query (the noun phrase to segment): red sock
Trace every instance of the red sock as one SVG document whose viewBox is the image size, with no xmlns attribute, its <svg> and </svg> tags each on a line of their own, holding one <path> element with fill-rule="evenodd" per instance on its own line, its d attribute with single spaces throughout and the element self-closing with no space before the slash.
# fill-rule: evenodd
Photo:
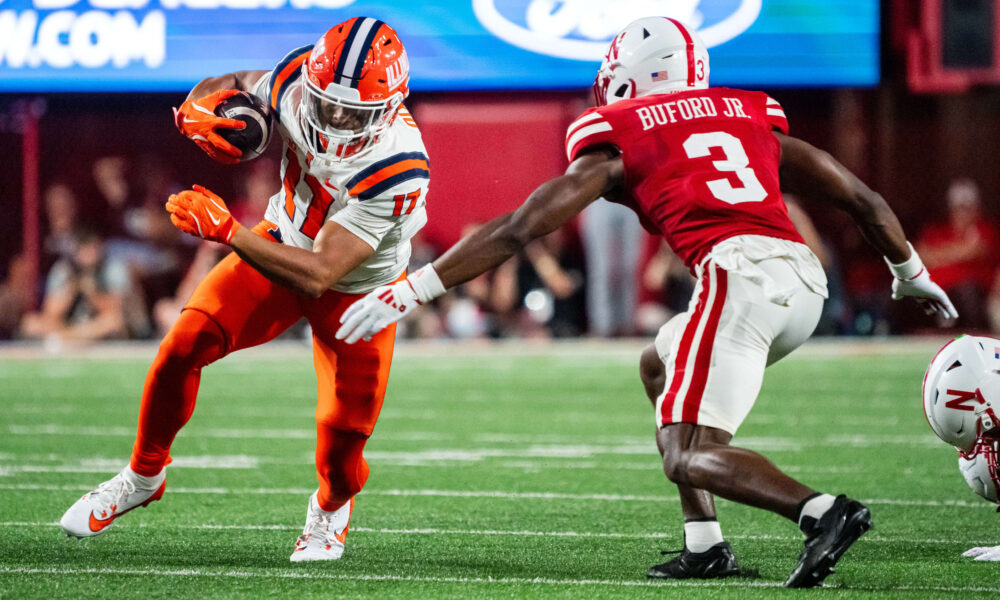
<svg viewBox="0 0 1000 600">
<path fill-rule="evenodd" d="M 202 367 L 222 357 L 225 352 L 225 341 L 221 328 L 205 314 L 195 310 L 185 310 L 162 342 L 157 355 L 147 374 L 140 411 L 137 436 L 131 459 L 131 469 L 140 475 L 151 476 L 158 474 L 169 461 L 169 450 L 176 435 L 190 417 L 195 405 Z"/>
<path fill-rule="evenodd" d="M 356 432 L 339 430 L 318 423 L 317 428 L 317 445 L 316 456 L 317 474 L 319 482 L 318 504 L 324 511 L 333 511 L 341 507 L 362 489 L 369 475 L 369 466 L 361 454 L 369 436 Z"/>
</svg>

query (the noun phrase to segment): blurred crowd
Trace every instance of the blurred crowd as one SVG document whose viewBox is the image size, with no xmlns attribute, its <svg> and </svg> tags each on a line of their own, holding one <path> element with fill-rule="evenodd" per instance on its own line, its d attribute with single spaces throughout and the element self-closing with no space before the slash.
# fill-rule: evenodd
<svg viewBox="0 0 1000 600">
<path fill-rule="evenodd" d="M 44 237 L 38 290 L 31 290 L 31 269 L 24 255 L 15 256 L 2 268 L 6 278 L 0 282 L 0 339 L 39 340 L 56 349 L 63 343 L 111 339 L 158 339 L 171 326 L 199 281 L 229 249 L 180 234 L 170 223 L 163 206 L 166 197 L 182 187 L 164 163 L 143 157 L 107 156 L 93 162 L 90 183 L 53 181 L 44 189 L 42 201 Z M 645 233 L 629 208 L 600 201 L 588 208 L 579 220 L 532 244 L 518 257 L 446 295 L 401 324 L 400 335 L 413 338 L 596 337 L 651 336 L 673 315 L 686 309 L 695 283 L 689 272 L 660 238 Z M 973 180 L 960 178 L 951 182 L 946 194 L 947 216 L 910 235 L 935 280 L 949 293 L 962 317 L 949 327 L 971 332 L 1000 333 L 1000 270 L 995 259 L 1000 248 L 1000 229 L 983 211 L 979 188 Z M 893 304 L 889 296 L 889 274 L 870 250 L 866 261 L 844 260 L 835 231 L 817 227 L 795 197 L 785 197 L 791 219 L 827 271 L 830 293 L 817 335 L 864 335 L 913 332 L 938 325 L 910 307 Z M 263 217 L 269 197 L 279 188 L 277 164 L 266 157 L 253 162 L 234 183 L 238 195 L 230 201 L 231 210 L 242 223 L 255 223 Z M 443 250 L 419 235 L 414 239 L 411 270 L 435 259 Z M 287 335 L 305 335 L 304 323 Z"/>
</svg>

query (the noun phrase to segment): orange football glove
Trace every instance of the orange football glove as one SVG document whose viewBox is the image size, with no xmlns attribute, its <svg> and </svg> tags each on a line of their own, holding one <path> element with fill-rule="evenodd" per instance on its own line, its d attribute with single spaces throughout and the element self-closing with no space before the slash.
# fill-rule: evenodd
<svg viewBox="0 0 1000 600">
<path fill-rule="evenodd" d="M 228 244 L 241 225 L 232 216 L 224 201 L 217 195 L 201 185 L 194 185 L 192 190 L 186 190 L 170 196 L 165 208 L 170 214 L 171 222 L 178 228 L 187 233 L 212 241 Z"/>
<path fill-rule="evenodd" d="M 240 93 L 240 89 L 221 90 L 201 98 L 187 100 L 178 108 L 174 108 L 175 124 L 180 132 L 194 141 L 204 152 L 217 161 L 227 164 L 236 164 L 242 155 L 241 151 L 221 137 L 215 130 L 219 128 L 244 129 L 247 125 L 243 121 L 219 117 L 214 112 L 216 107 L 228 98 Z"/>
</svg>

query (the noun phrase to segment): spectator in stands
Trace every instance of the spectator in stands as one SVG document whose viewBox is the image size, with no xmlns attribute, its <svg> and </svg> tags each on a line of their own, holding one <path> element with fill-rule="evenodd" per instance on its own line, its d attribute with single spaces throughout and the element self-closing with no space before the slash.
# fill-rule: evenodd
<svg viewBox="0 0 1000 600">
<path fill-rule="evenodd" d="M 493 296 L 495 274 L 486 273 L 459 286 L 452 298 L 441 297 L 433 304 L 439 312 L 443 330 L 452 337 L 463 339 L 473 339 L 497 335 L 498 326 L 495 314 L 495 300 Z M 481 223 L 469 223 L 464 226 L 461 233 L 463 237 L 472 233 L 481 226 Z M 411 266 L 423 264 L 415 262 L 415 258 L 411 258 Z"/>
<path fill-rule="evenodd" d="M 263 219 L 270 199 L 280 188 L 279 167 L 276 161 L 268 157 L 260 157 L 245 165 L 237 174 L 235 179 L 236 197 L 230 204 L 230 211 L 237 220 L 244 223 L 257 223 Z"/>
<path fill-rule="evenodd" d="M 918 241 L 917 248 L 927 268 L 932 272 L 936 282 L 948 293 L 960 315 L 955 327 L 971 330 L 984 329 L 987 324 L 985 299 L 993 284 L 997 253 L 1000 248 L 1000 233 L 995 225 L 981 213 L 979 188 L 973 180 L 966 178 L 953 180 L 947 191 L 948 220 L 943 222 L 934 223 L 927 227 Z"/>
<path fill-rule="evenodd" d="M 180 235 L 170 222 L 168 213 L 163 208 L 167 197 L 180 189 L 162 158 L 151 156 L 142 156 L 135 160 L 120 156 L 110 156 L 95 160 L 92 170 L 95 185 L 106 205 L 101 225 L 107 236 L 106 255 L 114 262 L 125 262 L 143 294 L 152 305 L 160 298 L 172 296 L 184 274 L 184 267 L 196 250 L 195 243 Z"/>
<path fill-rule="evenodd" d="M 199 246 L 181 281 L 173 295 L 160 298 L 153 303 L 153 319 L 155 323 L 158 337 L 164 336 L 169 330 L 177 319 L 199 283 L 219 261 L 229 253 L 229 248 L 214 242 L 203 241 Z"/>
<path fill-rule="evenodd" d="M 32 304 L 31 269 L 27 258 L 20 254 L 13 257 L 8 266 L 6 279 L 0 282 L 0 339 L 9 339 L 14 335 L 23 315 L 33 308 Z"/>
<path fill-rule="evenodd" d="M 640 335 L 655 336 L 661 326 L 676 314 L 687 310 L 689 300 L 694 289 L 695 280 L 679 258 L 672 251 L 663 238 L 644 234 L 642 257 L 640 261 L 642 276 L 639 282 L 640 304 L 637 311 L 636 326 Z"/>
<path fill-rule="evenodd" d="M 173 294 L 159 298 L 153 304 L 153 317 L 159 337 L 165 335 L 178 317 L 197 285 L 219 261 L 230 252 L 228 247 L 212 242 L 203 241 L 199 245 L 180 282 Z M 236 180 L 238 195 L 230 204 L 231 213 L 241 222 L 256 223 L 263 219 L 270 197 L 278 190 L 277 185 L 278 165 L 273 159 L 261 157 L 249 164 L 246 169 L 241 170 Z"/>
<path fill-rule="evenodd" d="M 74 235 L 72 254 L 57 261 L 48 274 L 41 311 L 24 315 L 20 328 L 21 337 L 29 339 L 44 339 L 51 342 L 72 341 L 89 341 L 127 337 L 131 330 L 142 330 L 148 326 L 145 320 L 145 310 L 141 303 L 141 295 L 137 293 L 128 268 L 124 263 L 106 256 L 102 239 L 94 231 L 81 229 Z"/>
<path fill-rule="evenodd" d="M 586 257 L 586 307 L 589 333 L 594 336 L 603 337 L 630 335 L 635 333 L 637 300 L 636 274 L 640 248 L 643 240 L 643 230 L 635 213 L 625 206 L 611 202 L 594 202 L 582 213 L 580 233 Z"/>
<path fill-rule="evenodd" d="M 57 261 L 72 254 L 74 244 L 73 240 L 79 226 L 78 219 L 78 206 L 75 193 L 68 185 L 58 182 L 47 187 L 43 195 L 43 202 L 46 220 L 47 230 L 43 245 L 44 258 L 42 268 L 47 269 Z"/>
<path fill-rule="evenodd" d="M 822 314 L 813 335 L 829 335 L 846 333 L 852 329 L 852 318 L 845 294 L 843 279 L 840 272 L 838 257 L 831 244 L 821 235 L 795 195 L 785 194 L 783 196 L 790 219 L 808 247 L 817 257 L 827 277 L 829 295 L 824 304 Z"/>
<path fill-rule="evenodd" d="M 524 253 L 497 269 L 493 278 L 491 294 L 492 306 L 498 317 L 501 335 L 512 335 L 520 337 L 568 337 L 582 335 L 586 328 L 586 315 L 583 256 L 573 226 L 566 226 L 555 231 L 525 248 Z"/>
</svg>

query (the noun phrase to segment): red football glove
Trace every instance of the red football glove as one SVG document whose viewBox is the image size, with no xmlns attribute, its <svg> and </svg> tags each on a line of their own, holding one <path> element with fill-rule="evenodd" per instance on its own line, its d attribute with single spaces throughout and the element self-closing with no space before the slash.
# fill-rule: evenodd
<svg viewBox="0 0 1000 600">
<path fill-rule="evenodd" d="M 247 125 L 243 121 L 223 118 L 216 115 L 214 111 L 216 107 L 227 99 L 241 92 L 240 90 L 228 89 L 218 91 L 202 98 L 186 100 L 179 108 L 174 108 L 175 124 L 180 132 L 194 141 L 204 152 L 217 161 L 227 164 L 236 164 L 243 153 L 216 133 L 216 128 L 244 129 Z"/>
<path fill-rule="evenodd" d="M 178 228 L 187 233 L 212 241 L 228 244 L 235 233 L 241 226 L 231 215 L 225 203 L 219 196 L 200 185 L 195 185 L 192 190 L 186 190 L 170 196 L 165 208 L 170 214 L 171 222 Z"/>
</svg>

